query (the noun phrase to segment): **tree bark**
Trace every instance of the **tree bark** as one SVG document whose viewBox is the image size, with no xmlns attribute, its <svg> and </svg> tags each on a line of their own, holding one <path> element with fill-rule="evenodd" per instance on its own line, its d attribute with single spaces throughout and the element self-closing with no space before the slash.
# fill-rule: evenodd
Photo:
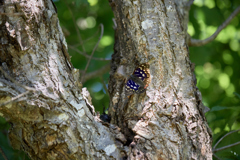
<svg viewBox="0 0 240 160">
<path fill-rule="evenodd" d="M 211 141 L 211 133 L 204 115 L 204 106 L 202 105 L 201 94 L 196 86 L 196 79 L 193 73 L 194 69 L 194 65 L 190 62 L 187 41 L 187 27 L 190 4 L 187 0 L 170 0 L 166 1 L 160 0 L 155 0 L 147 1 L 143 0 L 137 1 L 120 0 L 110 2 L 113 9 L 117 26 L 116 29 L 114 52 L 112 60 L 109 88 L 109 92 L 111 96 L 110 104 L 111 104 L 110 112 L 112 119 L 112 123 L 118 125 L 126 137 L 130 146 L 129 159 L 212 159 Z M 150 68 L 151 82 L 145 93 L 138 95 L 134 95 L 127 98 L 124 92 L 124 86 L 126 82 L 126 77 L 132 74 L 135 67 L 144 63 L 150 63 Z"/>
<path fill-rule="evenodd" d="M 36 1 L 32 0 L 24 1 L 5 0 L 0 8 L 0 44 L 0 64 L 1 68 L 0 77 L 0 115 L 7 119 L 11 125 L 9 136 L 12 146 L 16 149 L 25 150 L 31 159 L 167 159 L 211 159 L 211 134 L 202 110 L 201 95 L 196 86 L 192 65 L 189 59 L 189 53 L 186 38 L 189 7 L 186 0 L 164 1 L 157 0 L 145 1 L 136 1 L 118 0 L 110 2 L 114 12 L 117 23 L 114 52 L 112 59 L 109 87 L 110 97 L 110 113 L 112 118 L 111 125 L 100 121 L 91 103 L 91 98 L 86 88 L 82 88 L 79 79 L 79 73 L 71 64 L 67 51 L 67 45 L 58 21 L 57 14 L 51 0 L 42 0 Z M 130 75 L 136 66 L 143 63 L 150 63 L 151 82 L 145 93 L 127 98 L 124 93 L 125 75 Z"/>
</svg>

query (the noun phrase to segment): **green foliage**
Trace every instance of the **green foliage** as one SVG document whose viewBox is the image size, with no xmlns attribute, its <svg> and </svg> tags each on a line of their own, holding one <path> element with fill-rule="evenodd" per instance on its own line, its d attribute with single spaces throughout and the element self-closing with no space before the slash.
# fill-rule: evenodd
<svg viewBox="0 0 240 160">
<path fill-rule="evenodd" d="M 223 135 L 232 130 L 240 129 L 240 94 L 238 93 L 240 89 L 240 69 L 239 65 L 240 57 L 240 14 L 231 21 L 231 22 L 217 37 L 214 41 L 204 46 L 198 47 L 190 47 L 190 57 L 192 62 L 196 64 L 195 71 L 197 79 L 197 85 L 201 92 L 203 97 L 203 101 L 205 105 L 212 109 L 206 115 L 209 125 L 213 132 L 213 144 L 215 144 Z M 216 30 L 240 4 L 240 1 L 218 0 L 195 0 L 194 4 L 191 8 L 189 16 L 190 26 L 188 31 L 191 36 L 196 39 L 204 39 L 212 35 Z M 217 152 L 216 155 L 222 159 L 240 159 L 239 155 L 240 145 L 228 149 Z M 239 132 L 228 136 L 216 147 L 218 148 L 240 141 L 240 137 Z"/>
<path fill-rule="evenodd" d="M 230 131 L 240 129 L 240 70 L 239 64 L 240 60 L 240 14 L 231 21 L 231 22 L 218 36 L 215 40 L 205 46 L 197 47 L 190 47 L 190 57 L 192 62 L 196 64 L 195 71 L 197 79 L 197 85 L 202 94 L 204 104 L 211 109 L 206 115 L 209 125 L 213 132 L 213 145 L 223 136 Z M 99 45 L 94 54 L 94 57 L 105 58 L 111 58 L 113 51 L 114 37 L 113 20 L 112 22 L 113 14 L 107 0 L 64 0 L 59 1 L 55 0 L 55 4 L 58 10 L 58 16 L 66 38 L 68 45 L 76 48 L 80 51 L 90 55 L 100 36 L 100 24 L 104 24 L 104 33 Z M 205 39 L 215 32 L 215 31 L 240 4 L 240 0 L 195 0 L 191 8 L 189 16 L 189 26 L 188 31 L 191 36 L 196 39 Z M 104 85 L 108 83 L 109 74 L 107 73 L 87 81 L 82 85 L 88 88 L 93 99 L 92 100 L 97 112 L 102 111 L 104 106 L 107 108 L 109 104 L 109 98 L 104 89 Z M 0 145 L 6 153 L 9 159 L 23 159 L 22 152 L 12 150 L 7 139 L 7 130 L 8 126 L 6 122 L 0 119 Z M 240 145 L 224 150 L 217 152 L 216 155 L 222 159 L 230 159 L 228 160 L 240 159 Z M 68 51 L 72 57 L 71 60 L 75 68 L 84 70 L 88 59 L 84 56 L 78 53 L 69 47 Z M 217 147 L 218 148 L 240 141 L 239 131 L 226 137 Z M 91 60 L 87 73 L 95 71 L 109 63 L 109 61 L 105 61 Z M 73 14 L 75 18 L 76 26 L 80 33 L 83 45 L 81 45 L 72 17 Z"/>
</svg>

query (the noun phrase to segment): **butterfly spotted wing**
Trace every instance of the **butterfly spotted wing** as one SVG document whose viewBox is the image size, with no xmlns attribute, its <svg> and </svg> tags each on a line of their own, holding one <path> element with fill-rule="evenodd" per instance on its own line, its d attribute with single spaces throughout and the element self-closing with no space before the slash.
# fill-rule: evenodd
<svg viewBox="0 0 240 160">
<path fill-rule="evenodd" d="M 135 93 L 138 94 L 143 93 L 146 89 L 149 84 L 150 73 L 149 70 L 149 64 L 145 63 L 143 64 L 142 64 L 134 70 L 133 74 L 130 77 L 127 81 L 126 85 L 125 86 L 126 95 L 130 95 Z"/>
</svg>

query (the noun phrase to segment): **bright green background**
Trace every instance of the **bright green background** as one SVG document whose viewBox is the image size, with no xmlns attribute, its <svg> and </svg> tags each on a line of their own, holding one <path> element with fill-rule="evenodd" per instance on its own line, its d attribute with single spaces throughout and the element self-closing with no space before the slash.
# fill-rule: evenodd
<svg viewBox="0 0 240 160">
<path fill-rule="evenodd" d="M 240 14 L 231 21 L 231 22 L 218 36 L 215 40 L 205 46 L 197 47 L 190 47 L 190 57 L 192 62 L 195 63 L 195 72 L 197 79 L 197 85 L 202 94 L 204 104 L 212 109 L 206 115 L 209 125 L 213 132 L 213 145 L 224 135 L 231 130 L 240 129 L 240 76 Z M 85 48 L 86 54 L 90 55 L 100 35 L 99 24 L 104 24 L 104 34 L 94 54 L 94 57 L 107 58 L 111 58 L 114 43 L 113 14 L 107 0 L 66 0 L 66 4 L 62 1 L 54 1 L 58 9 L 58 16 L 62 27 L 65 34 L 68 45 L 76 48 L 82 52 Z M 189 27 L 188 32 L 194 39 L 205 39 L 215 32 L 218 27 L 240 4 L 240 0 L 195 0 L 191 8 L 189 16 Z M 97 111 L 102 112 L 103 106 L 108 107 L 109 99 L 104 89 L 103 85 L 107 86 L 109 74 L 107 73 L 84 83 L 83 86 L 88 88 L 91 94 L 93 103 Z M 20 151 L 13 151 L 9 145 L 7 137 L 7 129 L 9 126 L 4 119 L 0 117 L 0 145 L 6 153 L 9 159 L 23 159 L 23 153 Z M 225 160 L 236 159 L 240 159 L 240 145 L 228 149 L 217 152 L 217 156 Z M 71 49 L 69 51 L 74 67 L 84 71 L 88 59 Z M 225 138 L 216 148 L 240 141 L 240 134 L 234 133 Z M 94 72 L 111 61 L 103 61 L 91 60 L 87 73 Z M 84 48 L 80 45 L 74 23 L 72 19 L 71 11 L 76 19 L 76 25 L 80 32 Z"/>
</svg>

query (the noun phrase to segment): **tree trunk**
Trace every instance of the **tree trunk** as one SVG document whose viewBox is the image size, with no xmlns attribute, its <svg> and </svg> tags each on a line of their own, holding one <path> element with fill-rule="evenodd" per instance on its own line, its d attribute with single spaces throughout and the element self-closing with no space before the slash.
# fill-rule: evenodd
<svg viewBox="0 0 240 160">
<path fill-rule="evenodd" d="M 114 52 L 112 59 L 112 71 L 110 76 L 109 89 L 111 97 L 110 101 L 111 105 L 110 113 L 112 117 L 112 122 L 120 127 L 127 138 L 130 152 L 129 159 L 212 159 L 211 142 L 211 132 L 206 121 L 201 100 L 201 95 L 196 85 L 195 75 L 193 73 L 194 68 L 189 59 L 189 53 L 187 41 L 187 27 L 190 4 L 187 0 L 170 0 L 164 1 L 160 0 L 123 1 L 111 1 L 110 3 L 113 9 L 117 26 L 116 29 Z M 143 63 L 150 63 L 150 76 L 151 82 L 145 93 L 138 95 L 134 95 L 127 98 L 124 93 L 125 77 L 133 73 L 134 68 Z"/>
<path fill-rule="evenodd" d="M 109 84 L 110 100 L 110 112 L 112 119 L 112 124 L 101 122 L 96 114 L 91 102 L 91 98 L 86 88 L 82 88 L 79 79 L 79 73 L 71 64 L 67 51 L 67 46 L 53 4 L 50 0 L 41 0 L 37 1 L 31 0 L 18 2 L 13 0 L 5 0 L 0 8 L 0 38 L 0 64 L 1 68 L 0 77 L 0 115 L 7 119 L 11 125 L 9 136 L 12 146 L 16 149 L 25 150 L 31 159 L 121 159 L 125 158 L 132 159 L 211 159 L 211 134 L 202 110 L 201 95 L 196 87 L 195 78 L 189 56 L 187 42 L 187 27 L 189 6 L 185 0 L 165 1 L 122 1 L 118 0 L 110 2 L 114 12 L 117 26 L 116 31 L 114 53 L 112 57 L 111 75 Z M 151 82 L 145 93 L 126 97 L 124 92 L 125 76 L 130 75 L 136 66 L 143 63 L 149 63 L 150 67 Z"/>
<path fill-rule="evenodd" d="M 67 46 L 61 29 L 59 23 L 56 12 L 50 0 L 40 1 L 31 0 L 19 2 L 14 2 L 9 0 L 5 0 L 4 5 L 2 9 L 0 29 L 1 41 L 0 50 L 1 56 L 0 58 L 2 71 L 0 77 L 0 91 L 1 95 L 0 104 L 6 104 L 0 107 L 0 115 L 6 118 L 11 125 L 9 136 L 12 146 L 16 149 L 25 150 L 31 159 L 57 159 L 61 160 L 66 159 L 119 159 L 120 155 L 117 142 L 113 136 L 123 137 L 117 128 L 112 125 L 107 127 L 101 124 L 99 119 L 95 114 L 88 91 L 84 87 L 81 91 L 79 80 L 79 72 L 72 67 L 67 51 Z M 9 100 L 14 100 L 14 103 L 8 103 Z"/>
</svg>

